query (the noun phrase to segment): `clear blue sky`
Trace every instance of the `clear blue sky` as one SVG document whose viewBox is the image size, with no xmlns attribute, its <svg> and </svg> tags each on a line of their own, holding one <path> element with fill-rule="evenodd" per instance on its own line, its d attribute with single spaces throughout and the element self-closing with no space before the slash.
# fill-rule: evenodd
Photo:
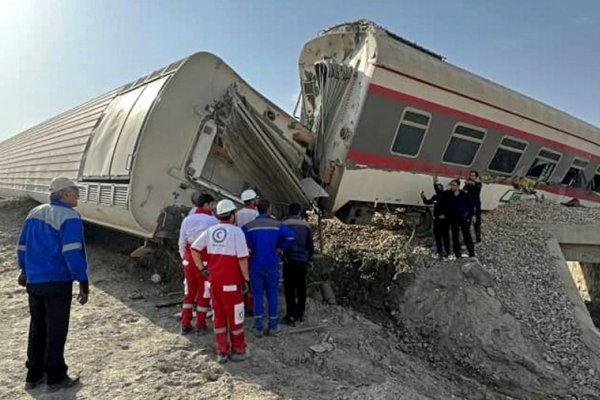
<svg viewBox="0 0 600 400">
<path fill-rule="evenodd" d="M 507 0 L 503 1 L 459 0 L 380 1 L 374 0 L 319 1 L 231 0 L 196 1 L 120 0 L 0 0 L 0 140 L 175 60 L 200 50 L 210 51 L 220 56 L 258 90 L 287 110 L 291 110 L 299 90 L 297 60 L 302 45 L 323 29 L 339 23 L 362 18 L 370 19 L 404 37 L 445 56 L 449 62 L 535 98 L 600 127 L 600 0 Z"/>
</svg>

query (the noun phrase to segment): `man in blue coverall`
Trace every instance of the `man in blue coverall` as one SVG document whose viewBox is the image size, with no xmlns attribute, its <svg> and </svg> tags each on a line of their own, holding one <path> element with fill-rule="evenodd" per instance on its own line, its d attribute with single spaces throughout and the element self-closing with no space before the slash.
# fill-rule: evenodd
<svg viewBox="0 0 600 400">
<path fill-rule="evenodd" d="M 18 243 L 18 264 L 20 269 L 19 284 L 26 287 L 29 298 L 29 307 L 31 318 L 28 343 L 26 389 L 31 389 L 42 383 L 45 372 L 47 385 L 51 389 L 56 389 L 72 387 L 78 383 L 79 378 L 72 379 L 67 374 L 67 366 L 64 359 L 64 349 L 68 331 L 72 294 L 73 281 L 79 281 L 79 292 L 77 299 L 83 306 L 88 300 L 89 289 L 83 230 L 83 226 L 80 216 L 73 208 L 77 206 L 79 194 L 76 184 L 68 178 L 54 178 L 50 185 L 50 204 L 43 204 L 31 210 L 25 221 Z"/>
<path fill-rule="evenodd" d="M 295 235 L 293 230 L 270 216 L 271 208 L 268 200 L 261 199 L 258 204 L 259 217 L 242 227 L 250 249 L 250 282 L 254 299 L 254 334 L 259 337 L 263 336 L 264 324 L 264 316 L 263 297 L 266 289 L 269 309 L 269 324 L 267 334 L 276 335 L 281 331 L 278 322 L 278 288 L 280 275 L 278 254 L 286 250 L 294 241 Z"/>
</svg>

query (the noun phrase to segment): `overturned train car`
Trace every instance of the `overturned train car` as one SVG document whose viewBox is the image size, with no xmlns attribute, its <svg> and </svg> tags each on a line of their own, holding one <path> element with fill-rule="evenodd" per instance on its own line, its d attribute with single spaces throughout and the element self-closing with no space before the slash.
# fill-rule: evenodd
<svg viewBox="0 0 600 400">
<path fill-rule="evenodd" d="M 174 238 L 179 228 L 179 222 L 189 206 L 192 191 L 200 189 L 211 191 L 219 197 L 236 200 L 240 191 L 248 187 L 259 187 L 263 194 L 277 203 L 308 202 L 301 179 L 306 162 L 305 149 L 312 139 L 309 131 L 250 87 L 223 61 L 210 53 L 197 53 L 72 109 L 9 139 L 0 144 L 0 196 L 29 196 L 40 202 L 47 202 L 49 181 L 56 176 L 66 176 L 76 181 L 80 189 L 79 210 L 85 220 L 147 238 Z"/>
<path fill-rule="evenodd" d="M 421 215 L 421 222 L 426 229 L 428 214 L 416 209 L 422 205 L 419 192 L 432 193 L 432 175 L 440 175 L 442 183 L 456 177 L 465 177 L 470 169 L 479 171 L 485 183 L 482 198 L 484 209 L 491 209 L 502 203 L 516 198 L 534 188 L 540 193 L 562 201 L 575 198 L 587 206 L 599 206 L 600 200 L 600 129 L 532 99 L 445 62 L 443 57 L 407 41 L 368 21 L 364 20 L 335 26 L 307 43 L 302 50 L 299 62 L 302 93 L 301 122 L 315 132 L 313 174 L 325 187 L 330 196 L 321 205 L 349 223 L 369 219 L 375 205 L 398 206 Z"/>
</svg>

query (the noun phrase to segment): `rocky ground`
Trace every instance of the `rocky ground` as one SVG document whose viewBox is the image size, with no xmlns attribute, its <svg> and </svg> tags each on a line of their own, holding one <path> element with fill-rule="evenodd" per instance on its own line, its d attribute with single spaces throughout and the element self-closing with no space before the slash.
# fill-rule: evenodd
<svg viewBox="0 0 600 400">
<path fill-rule="evenodd" d="M 126 256 L 138 244 L 135 240 L 102 230 L 90 230 L 88 253 L 92 291 L 90 303 L 84 306 L 74 305 L 66 355 L 72 374 L 79 373 L 83 384 L 70 391 L 47 393 L 43 388 L 28 392 L 23 391 L 24 365 L 28 324 L 27 295 L 17 284 L 14 257 L 18 232 L 31 202 L 0 202 L 0 360 L 0 399 L 30 398 L 133 399 L 438 399 L 461 398 L 469 399 L 600 398 L 598 375 L 582 342 L 572 308 L 555 270 L 555 261 L 545 254 L 546 235 L 530 222 L 554 220 L 573 223 L 600 221 L 600 212 L 587 209 L 569 209 L 552 203 L 523 201 L 484 216 L 484 242 L 477 248 L 478 260 L 433 261 L 427 240 L 410 240 L 396 215 L 379 215 L 372 226 L 349 226 L 333 221 L 324 221 L 324 248 L 313 277 L 306 321 L 300 328 L 288 328 L 281 337 L 257 339 L 247 334 L 252 359 L 243 363 L 216 364 L 212 337 L 179 337 L 175 307 L 156 308 L 157 303 L 179 297 L 179 272 L 170 265 L 170 256 L 154 257 L 153 262 L 135 263 Z M 320 287 L 321 282 L 331 283 L 337 305 L 326 304 L 334 299 Z M 160 284 L 151 283 L 150 276 L 157 272 L 164 278 Z"/>
</svg>

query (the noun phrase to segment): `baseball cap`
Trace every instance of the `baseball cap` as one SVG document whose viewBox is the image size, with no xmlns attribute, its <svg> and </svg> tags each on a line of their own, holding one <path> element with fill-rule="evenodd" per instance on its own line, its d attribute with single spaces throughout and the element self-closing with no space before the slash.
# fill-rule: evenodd
<svg viewBox="0 0 600 400">
<path fill-rule="evenodd" d="M 77 188 L 77 185 L 71 180 L 65 177 L 56 177 L 51 181 L 50 186 L 50 192 L 56 192 L 70 187 Z"/>
</svg>

